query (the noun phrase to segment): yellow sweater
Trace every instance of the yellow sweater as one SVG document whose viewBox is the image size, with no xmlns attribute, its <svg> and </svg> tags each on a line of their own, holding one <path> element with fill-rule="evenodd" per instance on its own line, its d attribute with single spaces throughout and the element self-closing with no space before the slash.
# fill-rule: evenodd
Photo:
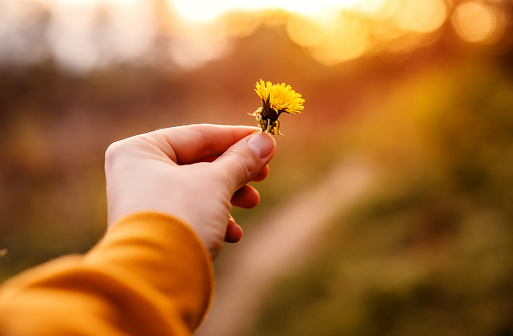
<svg viewBox="0 0 513 336">
<path fill-rule="evenodd" d="M 0 291 L 0 336 L 65 336 L 84 335 L 113 336 L 190 335 L 199 325 L 209 307 L 213 291 L 213 273 L 211 259 L 194 232 L 187 226 L 173 217 L 157 213 L 145 212 L 132 215 L 115 224 L 104 238 L 86 255 L 64 257 L 32 269 L 8 281 Z"/>
</svg>

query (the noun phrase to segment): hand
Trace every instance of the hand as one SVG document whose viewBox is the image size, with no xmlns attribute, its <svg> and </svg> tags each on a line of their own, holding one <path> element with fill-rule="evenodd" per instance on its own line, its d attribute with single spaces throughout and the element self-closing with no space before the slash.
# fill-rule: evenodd
<svg viewBox="0 0 513 336">
<path fill-rule="evenodd" d="M 183 221 L 195 231 L 213 258 L 218 254 L 224 241 L 237 242 L 242 238 L 242 230 L 230 216 L 231 205 L 250 209 L 257 205 L 260 199 L 258 192 L 247 184 L 250 180 L 258 181 L 264 179 L 268 173 L 268 163 L 272 157 L 276 146 L 273 137 L 263 133 L 254 133 L 257 129 L 252 127 L 205 125 L 192 125 L 164 129 L 136 136 L 114 143 L 107 149 L 105 167 L 107 183 L 107 193 L 109 217 L 109 227 L 125 216 L 142 211 L 156 211 L 169 214 Z"/>
</svg>

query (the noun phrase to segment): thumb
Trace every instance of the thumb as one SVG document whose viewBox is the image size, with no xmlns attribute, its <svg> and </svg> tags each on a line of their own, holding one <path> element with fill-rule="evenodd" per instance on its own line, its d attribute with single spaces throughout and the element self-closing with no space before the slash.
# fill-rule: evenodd
<svg viewBox="0 0 513 336">
<path fill-rule="evenodd" d="M 272 158 L 276 148 L 275 140 L 269 135 L 265 133 L 255 133 L 241 140 L 233 145 L 218 158 L 214 163 L 226 175 L 228 186 L 233 193 L 257 176 Z"/>
</svg>

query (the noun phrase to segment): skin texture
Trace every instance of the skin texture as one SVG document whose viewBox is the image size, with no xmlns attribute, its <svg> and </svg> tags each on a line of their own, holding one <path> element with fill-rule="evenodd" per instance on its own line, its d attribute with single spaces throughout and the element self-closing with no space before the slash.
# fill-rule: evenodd
<svg viewBox="0 0 513 336">
<path fill-rule="evenodd" d="M 109 218 L 109 227 L 124 217 L 139 211 L 156 211 L 172 215 L 183 221 L 193 229 L 213 258 L 217 256 L 224 242 L 238 242 L 242 236 L 242 230 L 230 215 L 232 205 L 244 208 L 252 208 L 258 204 L 260 197 L 258 191 L 246 183 L 253 181 L 262 181 L 269 172 L 268 163 L 275 152 L 276 144 L 272 137 L 263 133 L 254 133 L 258 130 L 253 127 L 208 125 L 202 124 L 163 129 L 122 140 L 112 144 L 107 150 L 105 164 Z"/>
</svg>

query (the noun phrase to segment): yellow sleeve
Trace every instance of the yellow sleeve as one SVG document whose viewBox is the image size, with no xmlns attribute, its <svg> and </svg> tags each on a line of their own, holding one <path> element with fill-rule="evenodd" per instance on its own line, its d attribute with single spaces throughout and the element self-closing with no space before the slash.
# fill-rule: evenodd
<svg viewBox="0 0 513 336">
<path fill-rule="evenodd" d="M 90 335 L 117 336 L 190 335 L 200 324 L 210 304 L 213 291 L 213 273 L 211 259 L 198 238 L 190 228 L 173 217 L 157 213 L 145 212 L 132 215 L 115 224 L 101 242 L 84 256 L 68 256 L 47 263 L 21 274 L 7 282 L 0 291 L 0 335 L 11 336 L 59 336 Z"/>
</svg>

